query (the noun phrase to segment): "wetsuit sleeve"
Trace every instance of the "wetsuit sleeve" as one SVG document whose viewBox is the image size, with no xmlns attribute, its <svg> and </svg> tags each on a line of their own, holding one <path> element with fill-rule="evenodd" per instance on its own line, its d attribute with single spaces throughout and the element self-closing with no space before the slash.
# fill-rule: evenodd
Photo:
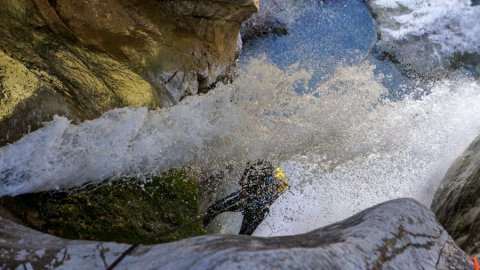
<svg viewBox="0 0 480 270">
<path fill-rule="evenodd" d="M 217 201 L 210 206 L 207 210 L 206 214 L 203 219 L 204 226 L 206 226 L 219 214 L 228 211 L 243 211 L 243 203 L 244 199 L 240 195 L 240 191 L 236 191 L 238 192 L 233 193 L 222 199 Z"/>
<path fill-rule="evenodd" d="M 256 229 L 266 217 L 269 211 L 269 207 L 260 207 L 254 208 L 250 207 L 244 212 L 244 216 L 239 234 L 246 235 L 252 235 L 253 233 Z"/>
</svg>

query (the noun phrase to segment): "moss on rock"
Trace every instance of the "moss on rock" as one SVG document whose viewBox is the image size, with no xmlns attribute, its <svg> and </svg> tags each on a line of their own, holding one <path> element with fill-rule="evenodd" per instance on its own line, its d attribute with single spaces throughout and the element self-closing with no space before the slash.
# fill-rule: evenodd
<svg viewBox="0 0 480 270">
<path fill-rule="evenodd" d="M 112 182 L 106 181 L 99 184 L 89 184 L 77 189 L 66 192 L 54 191 L 0 198 L 0 204 L 33 228 L 64 238 L 131 243 L 153 244 L 177 240 L 198 235 L 205 234 L 203 226 L 197 219 L 199 212 L 199 204 L 198 183 L 184 171 L 175 169 L 152 178 L 144 180 L 136 179 L 125 179 Z"/>
</svg>

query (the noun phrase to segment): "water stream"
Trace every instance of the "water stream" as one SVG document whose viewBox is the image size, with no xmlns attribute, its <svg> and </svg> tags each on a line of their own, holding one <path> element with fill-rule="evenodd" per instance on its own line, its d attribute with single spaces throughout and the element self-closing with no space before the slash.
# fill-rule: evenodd
<svg viewBox="0 0 480 270">
<path fill-rule="evenodd" d="M 281 164 L 291 182 L 291 189 L 272 206 L 271 213 L 254 234 L 261 236 L 282 235 L 300 233 L 340 220 L 377 203 L 400 197 L 413 197 L 428 206 L 445 170 L 480 132 L 480 84 L 460 71 L 441 80 L 422 82 L 403 76 L 392 63 L 376 59 L 372 51 L 377 36 L 374 23 L 365 2 L 352 0 L 330 1 L 290 1 L 278 15 L 287 23 L 289 34 L 283 37 L 269 36 L 246 44 L 239 63 L 238 76 L 232 84 L 218 86 L 207 94 L 188 98 L 172 108 L 155 110 L 125 108 L 113 110 L 94 120 L 73 126 L 65 117 L 59 117 L 13 144 L 0 149 L 0 195 L 12 195 L 30 192 L 78 186 L 87 182 L 127 176 L 151 175 L 172 167 L 193 165 L 205 168 L 228 161 L 242 165 L 247 159 L 266 158 Z"/>
</svg>

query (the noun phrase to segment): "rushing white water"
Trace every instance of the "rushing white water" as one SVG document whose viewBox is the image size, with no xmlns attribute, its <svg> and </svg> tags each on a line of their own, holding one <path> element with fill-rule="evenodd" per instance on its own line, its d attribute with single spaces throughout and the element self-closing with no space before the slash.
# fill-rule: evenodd
<svg viewBox="0 0 480 270">
<path fill-rule="evenodd" d="M 288 234 L 302 232 L 339 220 L 372 205 L 389 199 L 408 196 L 428 204 L 439 180 L 450 163 L 480 131 L 480 85 L 464 77 L 443 81 L 432 86 L 429 94 L 419 99 L 408 98 L 394 102 L 382 98 L 382 93 L 386 91 L 368 63 L 351 66 L 340 64 L 331 79 L 324 82 L 310 95 L 297 95 L 292 87 L 299 78 L 309 78 L 309 73 L 293 68 L 285 72 L 263 59 L 253 61 L 239 76 L 234 84 L 220 87 L 206 95 L 192 98 L 173 108 L 149 112 L 144 109 L 121 109 L 110 112 L 98 119 L 76 126 L 59 117 L 45 127 L 27 136 L 15 144 L 0 149 L 2 160 L 0 166 L 1 194 L 12 194 L 78 185 L 88 181 L 96 181 L 124 175 L 149 174 L 174 166 L 205 163 L 238 158 L 253 158 L 260 157 L 281 159 L 293 186 L 273 207 L 271 214 L 256 233 L 260 235 Z"/>
<path fill-rule="evenodd" d="M 0 149 L 0 171 L 1 195 L 12 194 L 76 186 L 91 181 L 100 181 L 107 178 L 153 174 L 170 167 L 212 162 L 221 159 L 275 155 L 289 150 L 294 151 L 297 145 L 306 144 L 304 140 L 287 144 L 287 131 L 291 129 L 288 135 L 309 134 L 300 127 L 305 121 L 294 122 L 300 117 L 294 111 L 303 109 L 300 103 L 309 102 L 309 98 L 297 96 L 290 88 L 297 78 L 308 76 L 305 72 L 291 70 L 284 72 L 270 64 L 265 64 L 263 60 L 253 61 L 247 72 L 243 72 L 234 84 L 217 88 L 206 95 L 187 99 L 179 105 L 172 108 L 149 112 L 145 109 L 131 109 L 127 108 L 114 110 L 95 120 L 85 122 L 78 126 L 70 124 L 68 120 L 62 117 L 57 117 L 43 128 L 26 136 L 16 143 Z M 276 145 L 281 140 L 285 141 L 281 148 Z"/>
<path fill-rule="evenodd" d="M 376 66 L 379 62 L 368 55 L 371 32 L 363 43 L 361 39 L 336 38 L 345 44 L 339 47 L 339 42 L 325 42 L 320 50 L 314 52 L 312 44 L 306 44 L 312 25 L 299 24 L 309 30 L 308 34 L 292 31 L 291 37 L 303 38 L 302 51 L 290 54 L 288 61 L 278 61 L 267 56 L 258 56 L 254 43 L 252 56 L 240 70 L 233 84 L 220 86 L 204 95 L 186 98 L 182 103 L 171 108 L 152 111 L 127 108 L 113 110 L 94 120 L 73 126 L 67 118 L 59 117 L 13 144 L 0 149 L 0 195 L 13 195 L 29 192 L 78 186 L 87 182 L 129 176 L 151 175 L 172 167 L 197 165 L 203 168 L 221 162 L 234 160 L 239 167 L 247 159 L 264 158 L 280 162 L 291 182 L 291 189 L 276 201 L 268 217 L 255 233 L 262 236 L 293 234 L 307 231 L 347 217 L 374 204 L 398 197 L 412 197 L 428 205 L 437 186 L 448 166 L 480 132 L 480 86 L 477 81 L 461 76 L 440 80 L 430 85 L 408 90 L 412 93 L 401 99 L 386 98 L 392 89 L 384 87 L 385 78 L 395 73 L 382 74 Z M 307 22 L 333 22 L 336 28 L 342 20 L 348 21 L 341 11 L 348 1 L 339 1 L 324 3 L 333 6 L 314 21 L 309 17 Z M 340 47 L 353 52 L 345 54 L 349 57 L 360 55 L 353 61 L 343 60 L 332 53 Z M 281 44 L 271 50 L 295 49 L 294 38 L 285 38 Z M 317 66 L 312 62 L 324 60 L 317 54 L 334 55 L 327 62 Z M 302 16 L 315 16 L 315 11 L 291 17 L 300 20 Z M 299 83 L 309 90 L 300 95 L 297 90 Z M 309 62 L 313 65 L 292 64 L 290 60 Z M 321 78 L 314 84 L 307 83 L 314 77 Z M 369 29 L 354 34 L 361 38 Z M 350 22 L 344 29 L 355 27 L 355 23 Z M 321 71 L 327 65 L 333 72 Z M 335 30 L 330 33 L 351 34 Z M 361 18 L 362 9 L 355 17 Z M 364 5 L 356 0 L 355 5 Z"/>
<path fill-rule="evenodd" d="M 382 42 L 396 42 L 414 36 L 418 37 L 427 36 L 428 40 L 436 45 L 441 52 L 450 56 L 456 53 L 474 53 L 480 51 L 480 44 L 477 42 L 480 35 L 480 23 L 478 23 L 480 16 L 480 6 L 472 6 L 471 0 L 459 0 L 455 1 L 445 0 L 370 0 L 370 5 L 376 14 L 384 18 L 381 22 L 379 29 L 383 36 Z"/>
<path fill-rule="evenodd" d="M 282 165 L 293 184 L 291 190 L 281 197 L 273 206 L 269 216 L 256 231 L 256 235 L 266 236 L 302 233 L 343 219 L 366 208 L 393 198 L 412 197 L 428 206 L 431 202 L 434 193 L 444 174 L 454 159 L 459 156 L 480 131 L 480 109 L 478 105 L 480 101 L 480 84 L 465 80 L 441 82 L 432 88 L 432 94 L 419 100 L 407 100 L 384 106 L 378 106 L 358 125 L 365 130 L 364 136 L 366 148 L 365 155 L 356 157 L 336 166 L 331 166 L 332 161 L 327 154 L 316 154 L 298 155 Z"/>
<path fill-rule="evenodd" d="M 480 53 L 480 44 L 478 40 L 480 36 L 480 6 L 472 5 L 471 0 L 458 0 L 454 1 L 446 0 L 368 0 L 372 11 L 376 16 L 379 32 L 382 38 L 377 45 L 379 49 L 393 54 L 399 61 L 415 70 L 419 73 L 431 76 L 445 73 L 454 60 L 455 56 Z M 476 60 L 474 65 L 480 64 Z M 473 69 L 480 69 L 479 66 Z"/>
</svg>

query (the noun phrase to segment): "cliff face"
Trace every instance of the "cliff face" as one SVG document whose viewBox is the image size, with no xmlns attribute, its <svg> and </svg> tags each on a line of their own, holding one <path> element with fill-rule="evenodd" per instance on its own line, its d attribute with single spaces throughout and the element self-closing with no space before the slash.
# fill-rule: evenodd
<svg viewBox="0 0 480 270">
<path fill-rule="evenodd" d="M 200 91 L 205 91 L 218 81 L 227 77 L 237 55 L 237 45 L 240 25 L 243 20 L 258 10 L 258 0 L 216 0 L 166 1 L 148 0 L 5 0 L 0 7 L 0 121 L 0 145 L 14 141 L 30 130 L 40 127 L 43 121 L 49 121 L 54 114 L 64 115 L 75 121 L 94 118 L 106 111 L 116 107 L 133 106 L 146 106 L 153 108 L 178 103 L 184 96 L 196 94 Z"/>
</svg>

